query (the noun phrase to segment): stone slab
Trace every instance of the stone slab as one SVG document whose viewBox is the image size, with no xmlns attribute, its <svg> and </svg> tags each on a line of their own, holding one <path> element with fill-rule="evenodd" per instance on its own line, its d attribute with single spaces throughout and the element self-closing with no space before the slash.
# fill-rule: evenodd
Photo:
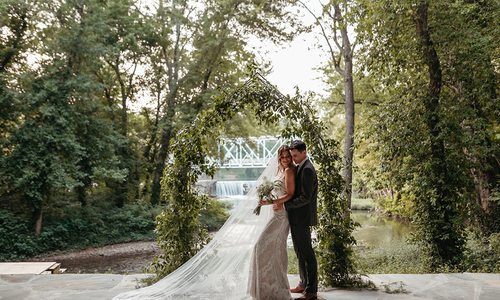
<svg viewBox="0 0 500 300">
<path fill-rule="evenodd" d="M 49 269 L 57 263 L 55 262 L 7 262 L 3 263 L 0 263 L 0 274 L 41 274 L 45 271 Z"/>
</svg>

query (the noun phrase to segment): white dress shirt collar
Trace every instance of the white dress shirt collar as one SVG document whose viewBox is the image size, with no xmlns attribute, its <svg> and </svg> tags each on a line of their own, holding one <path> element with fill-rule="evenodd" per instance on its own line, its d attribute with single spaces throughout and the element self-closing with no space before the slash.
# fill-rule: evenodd
<svg viewBox="0 0 500 300">
<path fill-rule="evenodd" d="M 300 162 L 297 168 L 297 171 L 299 171 L 304 164 L 309 158 L 306 156 L 306 158 L 302 161 Z"/>
</svg>

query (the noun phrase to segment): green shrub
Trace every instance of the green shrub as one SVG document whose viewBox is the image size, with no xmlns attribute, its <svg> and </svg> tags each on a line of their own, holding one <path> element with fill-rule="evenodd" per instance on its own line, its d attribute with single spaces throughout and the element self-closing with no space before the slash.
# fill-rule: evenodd
<svg viewBox="0 0 500 300">
<path fill-rule="evenodd" d="M 231 204 L 222 202 L 216 199 L 210 198 L 205 205 L 201 210 L 200 221 L 202 225 L 206 227 L 208 231 L 217 231 L 222 226 L 229 216 L 228 210 L 231 208 Z"/>
<path fill-rule="evenodd" d="M 389 196 L 376 198 L 375 201 L 376 206 L 385 214 L 389 216 L 399 217 L 405 219 L 411 219 L 414 214 L 414 210 L 415 196 L 411 194 L 403 193 L 397 193 L 392 197 Z"/>
<path fill-rule="evenodd" d="M 78 249 L 91 246 L 96 246 L 137 240 L 154 239 L 154 219 L 159 210 L 146 206 L 132 203 L 121 208 L 87 206 L 89 207 L 68 206 L 47 212 L 43 227 L 40 236 L 35 237 L 28 222 L 5 211 L 0 211 L 0 234 L 2 238 L 0 242 L 0 261 L 17 260 L 52 251 Z"/>
<path fill-rule="evenodd" d="M 369 198 L 352 198 L 351 205 L 351 209 L 354 210 L 370 210 L 374 209 L 375 205 L 373 199 Z"/>
<path fill-rule="evenodd" d="M 0 261 L 7 261 L 32 256 L 38 252 L 38 248 L 33 236 L 31 234 L 29 228 L 29 224 L 23 220 L 6 211 L 0 210 Z"/>
<path fill-rule="evenodd" d="M 475 233 L 469 233 L 467 241 L 463 264 L 463 269 L 468 272 L 479 272 L 500 273 L 500 233 L 494 233 L 486 237 L 480 235 Z"/>
</svg>

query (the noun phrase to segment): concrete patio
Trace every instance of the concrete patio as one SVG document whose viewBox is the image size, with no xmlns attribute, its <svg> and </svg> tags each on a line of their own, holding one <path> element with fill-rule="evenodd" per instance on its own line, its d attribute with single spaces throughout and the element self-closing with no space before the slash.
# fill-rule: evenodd
<svg viewBox="0 0 500 300">
<path fill-rule="evenodd" d="M 376 290 L 360 290 L 330 289 L 319 291 L 320 298 L 328 300 L 353 299 L 450 299 L 500 300 L 500 274 L 468 273 L 454 273 L 450 274 L 424 274 L 420 275 L 408 274 L 382 274 L 370 275 L 369 279 L 380 289 Z M 148 276 L 147 274 L 122 275 L 112 274 L 59 274 L 55 275 L 0 275 L 0 300 L 46 300 L 59 299 L 78 300 L 111 299 L 119 293 L 135 289 L 139 280 Z M 298 280 L 297 275 L 289 275 L 290 282 L 293 286 Z"/>
</svg>

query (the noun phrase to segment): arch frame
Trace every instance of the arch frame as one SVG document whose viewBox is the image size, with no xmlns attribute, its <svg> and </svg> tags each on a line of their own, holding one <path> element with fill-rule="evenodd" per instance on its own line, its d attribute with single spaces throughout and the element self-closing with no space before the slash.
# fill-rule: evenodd
<svg viewBox="0 0 500 300">
<path fill-rule="evenodd" d="M 320 282 L 326 286 L 338 286 L 343 287 L 359 285 L 360 276 L 355 274 L 353 259 L 353 247 L 355 243 L 352 233 L 356 225 L 351 219 L 344 194 L 345 183 L 341 175 L 342 162 L 337 150 L 339 146 L 337 142 L 326 135 L 327 129 L 321 121 L 309 98 L 301 96 L 298 92 L 293 96 L 285 96 L 273 85 L 266 80 L 259 72 L 251 70 L 246 82 L 239 86 L 230 90 L 221 90 L 213 99 L 213 105 L 196 117 L 192 125 L 181 130 L 173 141 L 170 152 L 173 158 L 165 169 L 161 182 L 161 195 L 166 204 L 165 209 L 157 216 L 155 229 L 160 252 L 154 259 L 150 271 L 155 272 L 157 281 L 176 269 L 198 252 L 208 241 L 207 231 L 200 225 L 199 214 L 207 200 L 207 195 L 199 195 L 194 187 L 200 175 L 214 175 L 216 167 L 205 162 L 211 148 L 222 132 L 222 124 L 234 117 L 237 112 L 251 108 L 259 120 L 267 125 L 282 121 L 285 125 L 280 137 L 287 139 L 298 136 L 308 145 L 308 152 L 313 156 L 319 179 L 318 209 L 319 225 L 315 227 L 317 234 L 317 245 L 315 249 L 318 260 Z"/>
</svg>

